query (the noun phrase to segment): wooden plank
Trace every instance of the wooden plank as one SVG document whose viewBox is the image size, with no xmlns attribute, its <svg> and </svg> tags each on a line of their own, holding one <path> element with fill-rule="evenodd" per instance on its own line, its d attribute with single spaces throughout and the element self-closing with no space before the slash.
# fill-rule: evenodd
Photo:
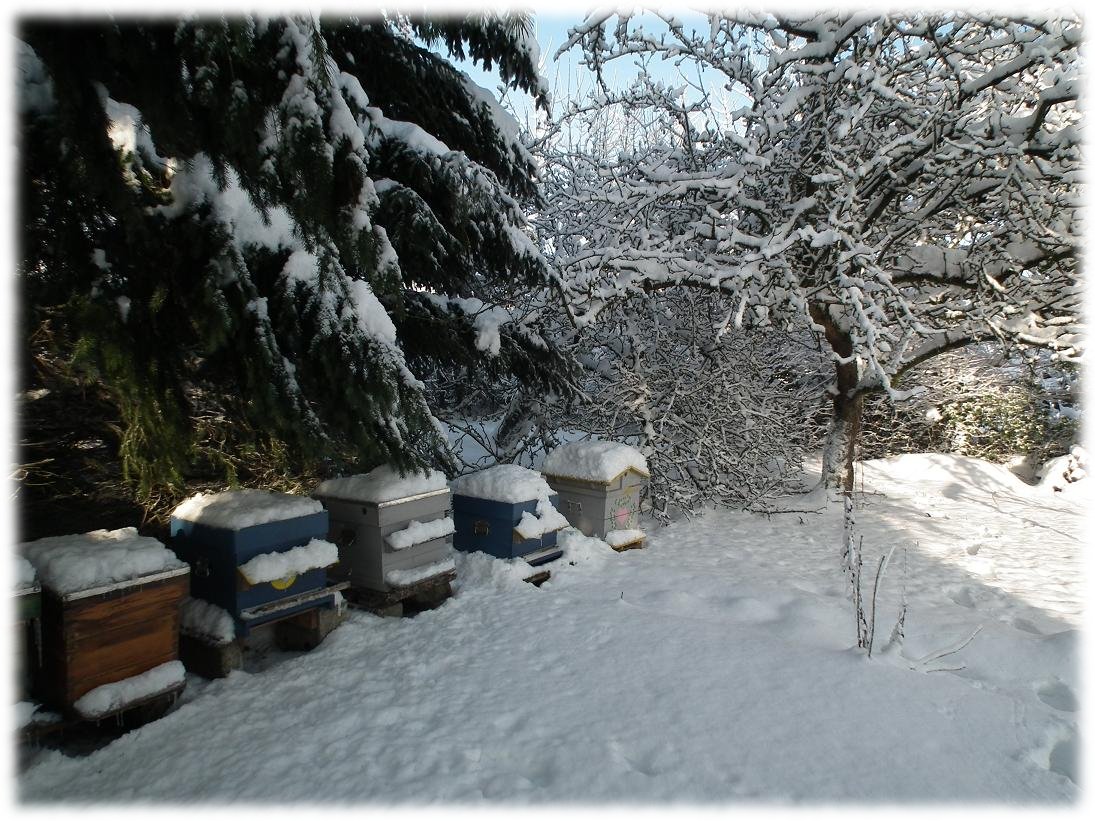
<svg viewBox="0 0 1095 821">
<path fill-rule="evenodd" d="M 99 644 L 83 643 L 67 660 L 66 700 L 69 704 L 96 687 L 125 679 L 147 671 L 161 664 L 177 659 L 178 625 L 175 620 L 163 620 L 142 631 L 120 633 L 105 639 Z"/>
<path fill-rule="evenodd" d="M 245 621 L 249 621 L 269 615 L 283 610 L 287 610 L 302 604 L 320 600 L 336 592 L 349 588 L 349 582 L 340 582 L 321 588 L 317 588 L 295 596 L 277 600 L 241 610 L 240 617 Z"/>
<path fill-rule="evenodd" d="M 64 610 L 64 629 L 66 643 L 78 643 L 98 636 L 107 631 L 124 630 L 177 615 L 179 607 L 188 593 L 188 577 L 179 577 L 150 585 L 122 597 L 103 597 L 68 603 Z"/>
</svg>

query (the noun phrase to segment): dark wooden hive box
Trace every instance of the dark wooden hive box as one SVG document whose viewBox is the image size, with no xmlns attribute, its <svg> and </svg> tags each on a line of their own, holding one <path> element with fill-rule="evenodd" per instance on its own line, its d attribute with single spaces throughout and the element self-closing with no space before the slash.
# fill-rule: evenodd
<svg viewBox="0 0 1095 821">
<path fill-rule="evenodd" d="M 43 701 L 69 710 L 80 697 L 100 686 L 121 681 L 178 658 L 180 606 L 189 589 L 189 568 L 182 567 L 82 592 L 60 594 L 48 589 L 43 590 L 41 614 L 42 660 L 35 687 Z"/>
</svg>

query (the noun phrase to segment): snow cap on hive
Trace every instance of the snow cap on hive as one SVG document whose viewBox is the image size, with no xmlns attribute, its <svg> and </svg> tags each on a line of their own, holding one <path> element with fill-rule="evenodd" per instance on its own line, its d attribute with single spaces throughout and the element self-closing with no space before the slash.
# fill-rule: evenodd
<svg viewBox="0 0 1095 821">
<path fill-rule="evenodd" d="M 455 479 L 452 483 L 453 493 L 468 497 L 514 504 L 535 500 L 548 500 L 554 492 L 538 471 L 528 469 L 519 465 L 503 464 Z"/>
<path fill-rule="evenodd" d="M 567 443 L 553 450 L 544 461 L 542 468 L 543 473 L 553 476 L 608 483 L 612 481 L 628 470 L 633 470 L 645 477 L 650 475 L 645 457 L 635 448 L 622 443 L 591 440 Z"/>
<path fill-rule="evenodd" d="M 254 489 L 239 489 L 210 494 L 198 494 L 184 501 L 171 513 L 174 518 L 211 527 L 238 530 L 258 525 L 301 517 L 323 511 L 322 504 L 318 501 L 304 496 Z"/>
<path fill-rule="evenodd" d="M 134 526 L 111 531 L 98 530 L 82 534 L 48 537 L 20 545 L 19 552 L 26 557 L 36 570 L 42 586 L 61 595 L 79 592 L 135 579 L 157 573 L 187 567 L 174 554 L 154 538 L 140 536 Z"/>
<path fill-rule="evenodd" d="M 329 497 L 357 502 L 376 504 L 446 489 L 447 480 L 444 474 L 436 470 L 424 472 L 411 472 L 402 477 L 397 470 L 388 465 L 382 465 L 369 473 L 328 479 L 320 483 L 313 495 L 319 497 Z"/>
<path fill-rule="evenodd" d="M 16 585 L 15 583 L 16 590 L 24 590 L 33 587 L 37 577 L 35 569 L 31 563 L 22 555 L 16 555 Z"/>
</svg>

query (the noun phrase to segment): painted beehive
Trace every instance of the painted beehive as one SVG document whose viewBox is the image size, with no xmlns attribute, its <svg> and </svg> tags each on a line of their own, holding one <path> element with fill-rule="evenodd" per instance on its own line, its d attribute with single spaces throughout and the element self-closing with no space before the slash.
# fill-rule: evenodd
<svg viewBox="0 0 1095 821">
<path fill-rule="evenodd" d="M 592 441 L 568 443 L 554 450 L 544 461 L 542 471 L 547 481 L 559 497 L 559 509 L 569 522 L 585 535 L 606 539 L 614 548 L 621 549 L 641 542 L 644 536 L 638 525 L 639 502 L 642 490 L 649 477 L 646 460 L 635 448 L 620 443 Z"/>
<path fill-rule="evenodd" d="M 16 555 L 16 581 L 14 598 L 19 658 L 17 662 L 17 679 L 21 690 L 29 691 L 33 674 L 41 663 L 41 589 L 34 567 L 21 555 Z"/>
<path fill-rule="evenodd" d="M 24 556 L 18 555 L 16 559 L 16 573 L 15 600 L 16 618 L 18 623 L 28 623 L 38 619 L 41 612 L 41 587 L 37 579 L 37 574 L 33 566 Z"/>
<path fill-rule="evenodd" d="M 516 465 L 499 465 L 453 481 L 452 501 L 455 530 L 453 542 L 455 549 L 467 552 L 481 551 L 500 558 L 522 558 L 534 565 L 554 560 L 563 553 L 556 547 L 557 531 L 569 525 L 555 507 L 557 498 L 539 473 Z"/>
<path fill-rule="evenodd" d="M 187 593 L 189 568 L 156 539 L 138 536 L 135 527 L 42 539 L 21 545 L 20 551 L 35 568 L 43 591 L 41 603 L 41 663 L 35 677 L 35 690 L 42 701 L 85 718 L 99 719 L 183 688 L 184 670 L 178 659 L 179 608 Z"/>
<path fill-rule="evenodd" d="M 366 474 L 323 481 L 312 495 L 322 503 L 330 517 L 328 539 L 338 546 L 339 570 L 354 588 L 385 592 L 425 583 L 454 574 L 455 566 L 451 555 L 453 526 L 449 490 L 445 476 L 437 471 L 409 474 L 404 478 L 387 466 L 382 466 Z"/>
<path fill-rule="evenodd" d="M 237 638 L 247 637 L 250 628 L 319 607 L 336 607 L 334 593 L 340 586 L 328 586 L 326 568 L 337 561 L 337 549 L 327 541 L 328 515 L 319 502 L 304 496 L 249 489 L 205 495 L 199 494 L 177 507 L 171 518 L 172 546 L 178 556 L 192 566 L 191 596 L 212 603 L 228 612 L 235 621 Z"/>
</svg>

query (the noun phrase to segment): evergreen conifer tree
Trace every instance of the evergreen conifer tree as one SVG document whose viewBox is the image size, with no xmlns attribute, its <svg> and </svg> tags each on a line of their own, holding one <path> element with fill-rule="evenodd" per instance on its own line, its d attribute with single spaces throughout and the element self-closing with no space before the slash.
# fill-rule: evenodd
<svg viewBox="0 0 1095 821">
<path fill-rule="evenodd" d="M 49 307 L 64 327 L 65 356 L 106 391 L 121 417 L 121 464 L 142 495 L 182 486 L 194 455 L 196 408 L 213 399 L 229 416 L 283 444 L 294 464 L 360 470 L 386 461 L 402 469 L 452 465 L 418 378 L 439 367 L 505 373 L 554 392 L 567 391 L 569 364 L 511 311 L 521 294 L 544 286 L 546 266 L 524 233 L 523 203 L 537 197 L 534 165 L 494 98 L 424 44 L 473 60 L 546 105 L 525 18 L 477 16 L 460 20 L 275 18 L 191 19 L 175 22 L 26 20 L 18 33 L 21 215 L 20 285 L 28 334 L 39 311 Z"/>
</svg>

